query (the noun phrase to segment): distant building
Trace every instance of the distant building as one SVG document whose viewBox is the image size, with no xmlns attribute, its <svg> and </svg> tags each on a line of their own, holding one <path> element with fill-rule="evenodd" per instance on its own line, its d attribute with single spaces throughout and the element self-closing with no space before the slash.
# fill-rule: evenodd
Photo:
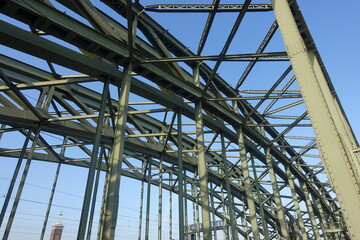
<svg viewBox="0 0 360 240">
<path fill-rule="evenodd" d="M 50 240 L 61 240 L 62 233 L 64 226 L 61 222 L 62 216 L 62 212 L 60 212 L 59 217 L 57 223 L 53 224 L 52 226 L 52 230 L 50 238 Z"/>
<path fill-rule="evenodd" d="M 189 224 L 185 231 L 186 234 L 185 239 L 188 240 L 198 240 L 203 239 L 202 236 L 202 232 L 203 232 L 201 224 L 200 223 L 198 224 Z M 227 230 L 225 226 L 224 227 L 224 222 L 221 220 L 216 220 L 211 223 L 212 227 L 212 231 L 213 237 L 216 231 L 216 239 L 221 240 L 226 239 L 226 236 L 225 231 Z"/>
</svg>

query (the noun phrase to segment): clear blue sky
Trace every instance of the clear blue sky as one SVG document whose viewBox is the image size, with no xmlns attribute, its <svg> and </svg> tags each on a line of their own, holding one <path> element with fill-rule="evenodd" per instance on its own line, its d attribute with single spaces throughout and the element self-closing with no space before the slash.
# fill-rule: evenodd
<svg viewBox="0 0 360 240">
<path fill-rule="evenodd" d="M 360 98 L 359 94 L 360 84 L 360 62 L 357 57 L 360 53 L 360 48 L 357 46 L 360 41 L 360 16 L 356 7 L 353 6 L 358 5 L 358 1 L 353 0 L 349 1 L 310 1 L 300 0 L 298 2 L 313 37 L 340 99 L 343 106 L 355 133 L 359 140 L 360 134 L 360 125 L 359 121 L 360 117 Z"/>
<path fill-rule="evenodd" d="M 360 62 L 357 57 L 360 53 L 358 45 L 360 41 L 360 14 L 358 14 L 358 0 L 347 1 L 297 0 L 323 60 L 332 80 L 339 97 L 356 135 L 360 138 L 360 105 L 358 104 L 360 97 L 359 91 L 360 87 Z M 35 222 L 41 222 L 48 196 L 55 169 L 54 165 L 34 162 L 31 168 L 28 180 L 23 197 L 23 201 L 20 207 L 16 228 L 10 239 L 38 239 L 41 225 L 31 226 Z M 56 221 L 56 216 L 62 210 L 64 214 L 63 220 L 65 227 L 63 239 L 74 239 L 77 229 L 77 217 L 81 204 L 81 197 L 83 193 L 83 184 L 86 177 L 86 171 L 82 169 L 76 171 L 72 168 L 63 166 L 63 171 L 69 173 L 61 177 L 61 182 L 58 187 L 56 202 L 52 212 L 52 217 L 49 222 L 49 226 Z M 132 232 L 137 226 L 137 199 L 134 204 L 133 198 L 138 198 L 138 192 L 131 191 L 129 188 L 123 187 L 121 200 L 119 219 L 123 224 L 121 231 L 127 232 L 128 236 L 137 236 Z M 1 167 L 0 172 L 0 195 L 2 196 L 6 193 L 7 187 L 15 162 L 8 163 L 8 159 L 0 158 Z M 139 183 L 131 183 L 124 179 L 121 186 L 131 185 L 136 191 L 140 191 Z M 155 206 L 151 217 L 155 223 L 156 215 Z M 158 0 L 153 2 L 170 3 L 171 1 Z M 3 138 L 0 142 L 0 147 L 4 147 L 5 143 Z M 21 234 L 27 231 L 32 227 L 31 234 Z M 170 32 L 176 35 L 176 29 L 170 29 Z M 151 223 L 153 232 L 156 224 Z M 182 32 L 190 26 L 183 26 Z M 4 199 L 0 198 L 0 207 Z M 151 3 L 147 0 L 140 1 L 141 2 Z M 43 181 L 43 179 L 49 179 L 48 183 Z M 10 172 L 4 166 L 10 167 Z M 182 1 L 195 3 L 195 1 Z M 1 235 L 4 225 L 0 230 Z M 0 19 L 4 19 L 1 14 Z"/>
</svg>

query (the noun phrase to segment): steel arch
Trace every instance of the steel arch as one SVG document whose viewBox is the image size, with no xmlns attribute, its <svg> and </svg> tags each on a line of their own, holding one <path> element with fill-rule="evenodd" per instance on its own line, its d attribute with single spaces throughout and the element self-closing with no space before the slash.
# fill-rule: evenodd
<svg viewBox="0 0 360 240">
<path fill-rule="evenodd" d="M 136 1 L 114 0 L 101 3 L 61 0 L 57 1 L 73 12 L 74 16 L 57 9 L 47 1 L 8 1 L 0 3 L 1 13 L 28 25 L 32 32 L 26 31 L 22 25 L 0 22 L 1 44 L 44 60 L 49 64 L 49 71 L 1 54 L 0 62 L 1 94 L 0 118 L 3 134 L 16 131 L 24 136 L 24 142 L 31 141 L 33 146 L 13 149 L 1 148 L 0 156 L 23 159 L 26 155 L 29 167 L 32 159 L 89 168 L 89 173 L 77 238 L 84 239 L 89 228 L 88 213 L 95 213 L 90 207 L 97 168 L 107 173 L 99 232 L 99 239 L 114 239 L 116 222 L 118 205 L 120 176 L 132 178 L 178 194 L 179 203 L 179 239 L 187 239 L 189 231 L 188 217 L 181 215 L 187 212 L 185 203 L 189 200 L 202 207 L 202 227 L 194 230 L 202 233 L 204 239 L 210 239 L 217 218 L 224 222 L 228 238 L 239 239 L 238 233 L 245 239 L 311 239 L 315 238 L 338 239 L 351 238 L 346 228 L 339 202 L 324 173 L 326 168 L 320 160 L 310 165 L 319 154 L 313 131 L 304 131 L 305 136 L 291 136 L 295 128 L 312 127 L 304 103 L 303 93 L 294 84 L 296 78 L 293 74 L 294 63 L 289 61 L 292 56 L 289 49 L 264 53 L 278 27 L 277 22 L 272 23 L 256 53 L 248 54 L 227 54 L 231 43 L 247 12 L 264 13 L 253 10 L 263 7 L 268 12 L 270 5 L 251 5 L 249 0 L 242 3 L 236 22 L 219 55 L 201 55 L 215 15 L 219 10 L 219 0 L 214 2 L 202 34 L 202 39 L 196 55 L 145 12 L 148 8 Z M 278 63 L 277 77 L 266 90 L 241 88 L 255 66 L 260 63 Z M 238 81 L 230 84 L 217 73 L 220 65 L 228 61 L 249 62 Z M 314 50 L 326 78 L 326 71 L 300 13 L 296 11 L 296 3 L 289 3 L 307 49 Z M 67 157 L 60 152 L 76 146 L 89 158 Z M 114 10 L 128 25 L 124 26 L 100 10 L 106 5 Z M 54 63 L 79 74 L 66 76 L 54 69 Z M 44 133 L 60 137 L 63 143 L 50 144 Z M 4 231 L 5 240 L 10 232 L 12 221 L 11 216 Z M 37 97 L 31 102 L 24 94 L 25 90 Z M 186 6 L 186 10 L 198 12 L 198 6 Z M 307 141 L 305 145 L 297 145 L 295 140 Z M 8 207 L 4 204 L 1 222 Z M 189 187 L 199 194 L 189 195 Z M 17 208 L 14 203 L 12 211 L 14 217 Z M 145 239 L 149 238 L 147 225 Z M 19 186 L 17 197 L 22 194 Z M 215 60 L 215 65 L 206 63 Z M 329 82 L 330 92 L 334 90 Z M 23 183 L 27 177 L 23 174 Z M 161 230 L 157 236 L 161 239 Z"/>
</svg>

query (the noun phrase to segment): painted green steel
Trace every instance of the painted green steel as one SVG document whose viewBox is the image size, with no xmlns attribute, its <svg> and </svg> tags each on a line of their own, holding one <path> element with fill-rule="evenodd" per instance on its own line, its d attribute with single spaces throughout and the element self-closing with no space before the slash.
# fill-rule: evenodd
<svg viewBox="0 0 360 240">
<path fill-rule="evenodd" d="M 266 160 L 267 165 L 271 183 L 273 191 L 273 195 L 276 203 L 276 210 L 280 225 L 281 233 L 283 239 L 290 239 L 287 223 L 285 219 L 285 216 L 283 206 L 280 195 L 278 184 L 273 166 L 273 160 L 270 153 L 270 149 L 266 148 L 265 150 Z"/>
<path fill-rule="evenodd" d="M 41 130 L 41 125 L 39 125 L 34 131 L 35 136 L 34 136 L 29 155 L 27 157 L 19 185 L 17 191 L 11 210 L 6 226 L 3 236 L 3 239 L 6 240 L 8 239 L 12 226 L 19 203 L 22 194 L 26 179 L 28 175 L 29 169 L 30 168 L 33 157 L 33 153 L 39 137 Z"/>
<path fill-rule="evenodd" d="M 104 117 L 106 105 L 109 83 L 108 81 L 105 81 L 103 88 L 102 94 L 102 98 L 100 107 L 98 120 L 96 129 L 95 140 L 92 152 L 88 174 L 84 199 L 83 203 L 81 216 L 79 224 L 78 233 L 78 239 L 84 239 L 86 235 L 87 226 L 88 222 L 88 218 L 90 210 L 91 200 L 92 200 L 95 176 L 97 164 L 99 160 L 99 151 L 101 143 L 101 132 L 103 127 Z"/>
<path fill-rule="evenodd" d="M 0 54 L 0 110 L 1 136 L 13 132 L 24 135 L 41 125 L 38 137 L 23 138 L 24 148 L 0 148 L 0 157 L 22 159 L 28 151 L 32 162 L 37 160 L 88 168 L 89 173 L 77 240 L 93 237 L 92 219 L 95 214 L 95 197 L 97 190 L 104 190 L 97 239 L 110 239 L 124 236 L 123 231 L 117 236 L 120 197 L 121 178 L 127 177 L 133 181 L 141 181 L 140 190 L 139 223 L 135 228 L 139 239 L 171 238 L 187 239 L 190 232 L 197 239 L 220 239 L 219 229 L 224 229 L 226 239 L 357 239 L 356 218 L 359 208 L 358 188 L 360 164 L 356 153 L 358 146 L 335 95 L 328 76 L 295 1 L 272 0 L 272 4 L 253 5 L 248 0 L 236 7 L 238 16 L 230 33 L 219 46 L 221 54 L 200 55 L 206 49 L 218 9 L 225 6 L 216 0 L 207 7 L 213 8 L 204 27 L 197 54 L 167 31 L 162 25 L 151 17 L 158 13 L 148 11 L 141 1 L 120 0 L 86 1 L 58 0 L 62 7 L 50 5 L 48 1 L 34 1 L 4 0 L 0 5 L 0 13 L 30 26 L 30 32 L 22 25 L 0 20 L 0 44 L 44 60 L 50 69 L 48 71 Z M 269 30 L 255 53 L 227 54 L 233 39 L 241 30 L 249 11 L 252 15 L 269 14 L 262 10 L 273 10 L 275 14 Z M 291 66 L 281 66 L 260 80 L 269 84 L 267 90 L 243 89 L 256 70 L 255 63 L 281 65 L 283 60 L 290 61 Z M 236 82 L 231 78 L 223 78 L 218 73 L 230 60 L 236 65 L 241 61 L 250 61 Z M 273 37 L 278 27 L 281 31 L 286 48 L 271 52 L 266 51 L 267 44 L 280 40 Z M 314 130 L 317 136 L 292 136 L 299 127 Z M 49 144 L 44 137 L 47 133 L 72 142 Z M 152 206 L 157 206 L 157 229 L 153 232 L 150 215 Z M 69 156 L 62 153 L 73 147 L 78 148 L 86 157 Z M 57 69 L 56 64 L 80 74 L 65 76 Z M 34 102 L 24 97 L 25 90 L 38 93 Z M 196 12 L 196 6 L 173 6 L 167 7 Z M 102 7 L 112 7 L 117 18 L 109 17 Z M 98 185 L 101 170 L 105 172 L 104 187 Z M 317 155 L 320 150 L 322 163 L 316 157 L 308 162 L 307 157 Z M 2 218 L 8 210 L 7 203 L 3 205 Z M 108 86 L 102 93 L 94 86 Z M 48 217 L 55 187 L 45 216 Z M 10 225 L 5 229 L 4 240 L 11 230 Z M 169 222 L 164 221 L 165 211 L 169 211 Z M 33 140 L 33 147 L 27 148 L 28 140 Z M 9 186 L 7 202 L 14 186 Z M 301 92 L 295 88 L 295 79 L 299 84 Z M 72 12 L 59 11 L 63 6 Z M 145 202 L 144 187 L 145 181 L 147 185 Z M 216 61 L 212 68 L 208 61 Z M 173 200 L 174 193 L 178 196 L 178 201 Z M 103 157 L 98 158 L 100 147 Z M 15 217 L 16 208 L 10 214 Z M 328 178 L 333 187 L 327 183 Z"/>
<path fill-rule="evenodd" d="M 307 240 L 308 238 L 305 228 L 305 226 L 302 214 L 300 207 L 298 198 L 296 194 L 294 181 L 292 176 L 291 171 L 289 166 L 286 167 L 286 172 L 288 176 L 288 183 L 291 191 L 292 199 L 293 197 L 294 206 L 296 214 L 296 219 L 299 225 L 300 233 L 302 239 Z"/>
<path fill-rule="evenodd" d="M 244 135 L 243 130 L 244 129 L 240 128 L 238 130 L 238 140 L 239 152 L 243 174 L 244 179 L 243 179 L 245 187 L 247 205 L 249 210 L 251 227 L 252 231 L 253 237 L 256 240 L 260 240 L 260 236 L 258 224 L 256 217 L 256 208 L 255 206 L 253 194 L 252 187 L 249 170 L 247 152 L 245 148 L 245 139 Z"/>
<path fill-rule="evenodd" d="M 302 16 L 295 16 L 300 13 L 291 9 L 297 9 L 297 4 L 294 2 L 291 6 L 287 0 L 272 0 L 274 10 L 284 41 L 291 62 L 311 120 L 317 137 L 317 141 L 325 168 L 331 182 L 337 194 L 348 229 L 352 238 L 357 239 L 360 235 L 360 229 L 356 227 L 360 213 L 360 197 L 359 192 L 360 188 L 359 167 L 360 162 L 357 155 L 353 153 L 356 145 L 356 141 L 344 116 L 335 94 L 331 92 L 327 77 L 319 62 L 318 55 L 316 55 L 315 50 L 306 45 L 305 40 L 301 35 L 299 27 L 296 20 Z"/>
<path fill-rule="evenodd" d="M 111 160 L 109 164 L 109 182 L 106 189 L 105 205 L 103 215 L 104 213 L 104 221 L 101 226 L 100 233 L 100 239 L 114 239 L 119 201 L 119 195 L 120 175 L 118 174 L 121 170 L 122 166 L 122 160 L 124 152 L 125 137 L 125 132 L 130 89 L 132 66 L 131 62 L 125 70 L 125 73 L 119 91 L 118 112 L 116 117 L 115 124 L 114 140 L 112 149 L 110 157 Z"/>
</svg>

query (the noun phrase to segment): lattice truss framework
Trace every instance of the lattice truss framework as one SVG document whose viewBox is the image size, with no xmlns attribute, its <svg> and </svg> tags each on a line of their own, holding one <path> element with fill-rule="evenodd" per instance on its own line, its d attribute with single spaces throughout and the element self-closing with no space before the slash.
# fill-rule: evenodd
<svg viewBox="0 0 360 240">
<path fill-rule="evenodd" d="M 0 43 L 7 47 L 22 52 L 19 57 L 0 54 L 0 88 L 1 156 L 8 161 L 18 161 L 3 207 L 1 214 L 1 230 L 5 237 L 9 235 L 21 194 L 32 161 L 48 161 L 58 165 L 57 175 L 63 165 L 89 168 L 85 190 L 77 235 L 79 240 L 98 232 L 101 239 L 113 239 L 119 199 L 127 196 L 119 195 L 120 178 L 127 177 L 148 185 L 147 197 L 142 193 L 140 198 L 148 203 L 139 209 L 146 219 L 144 226 L 140 226 L 146 239 L 164 238 L 186 239 L 192 234 L 199 238 L 209 239 L 216 233 L 215 229 L 222 229 L 228 239 L 349 239 L 339 203 L 326 175 L 310 120 L 275 19 L 271 3 L 253 3 L 247 0 L 241 4 L 225 4 L 218 0 L 205 4 L 150 4 L 146 1 L 106 0 L 99 1 L 77 0 L 38 1 L 32 0 L 7 0 L 0 3 L 0 13 L 7 18 L 0 21 Z M 205 21 L 186 28 L 202 27 L 198 35 L 190 33 L 175 38 L 167 28 L 173 24 L 190 23 L 184 19 L 197 14 Z M 293 13 L 307 48 L 316 49 L 295 2 L 291 1 Z M 157 230 L 149 233 L 149 201 L 157 202 L 158 221 Z M 162 215 L 171 208 L 178 225 L 165 226 Z M 104 194 L 100 213 L 96 213 L 92 203 L 97 191 Z M 53 195 L 56 190 L 57 174 L 42 228 L 42 238 L 46 228 Z M 172 192 L 179 205 L 165 209 L 165 196 L 170 196 Z M 218 15 L 224 17 L 229 16 L 228 26 L 215 26 Z M 91 226 L 94 213 L 100 216 L 99 230 Z M 8 144 L 3 142 L 15 135 L 18 141 Z M 98 184 L 100 176 L 105 178 L 105 187 Z M 237 42 L 243 38 L 248 38 L 243 47 Z M 24 173 L 18 171 L 22 163 L 25 167 Z M 20 182 L 19 187 L 11 190 L 16 181 Z"/>
</svg>

